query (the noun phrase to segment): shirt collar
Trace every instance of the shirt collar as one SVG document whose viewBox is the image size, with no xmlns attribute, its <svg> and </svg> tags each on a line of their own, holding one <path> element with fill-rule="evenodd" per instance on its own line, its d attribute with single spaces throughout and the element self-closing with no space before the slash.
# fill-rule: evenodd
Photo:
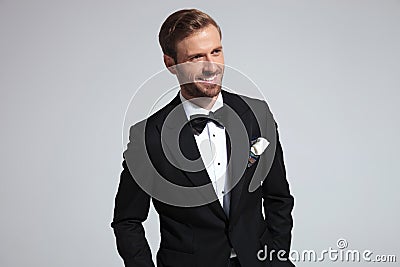
<svg viewBox="0 0 400 267">
<path fill-rule="evenodd" d="M 190 116 L 196 114 L 204 114 L 208 115 L 209 111 L 197 105 L 183 97 L 181 92 L 180 91 L 179 95 L 188 120 L 190 120 Z M 222 94 L 220 91 L 219 93 L 216 100 L 210 111 L 214 112 L 223 106 L 223 99 Z"/>
</svg>

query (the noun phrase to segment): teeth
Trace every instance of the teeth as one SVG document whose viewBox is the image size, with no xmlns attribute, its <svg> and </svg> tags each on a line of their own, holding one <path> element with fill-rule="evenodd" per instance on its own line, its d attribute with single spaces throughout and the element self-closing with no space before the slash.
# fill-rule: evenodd
<svg viewBox="0 0 400 267">
<path fill-rule="evenodd" d="M 207 81 L 211 81 L 215 79 L 216 75 L 213 76 L 208 78 L 199 78 L 200 80 Z"/>
</svg>

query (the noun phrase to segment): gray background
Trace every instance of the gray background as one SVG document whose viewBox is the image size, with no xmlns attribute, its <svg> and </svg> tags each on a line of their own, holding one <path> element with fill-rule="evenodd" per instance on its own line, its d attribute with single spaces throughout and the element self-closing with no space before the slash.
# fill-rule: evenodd
<svg viewBox="0 0 400 267">
<path fill-rule="evenodd" d="M 253 2 L 211 1 L 194 4 L 188 1 L 76 1 L 22 1 L 0 0 L 0 63 L 1 181 L 0 266 L 123 266 L 117 253 L 110 224 L 125 144 L 122 139 L 124 116 L 130 98 L 143 81 L 163 68 L 162 55 L 157 40 L 158 28 L 169 13 L 184 7 L 196 7 L 211 14 L 222 27 L 226 63 L 249 75 L 262 90 L 278 122 L 284 151 L 288 176 L 295 199 L 293 250 L 313 249 L 319 251 L 336 246 L 337 238 L 346 238 L 350 249 L 369 249 L 378 254 L 395 254 L 399 257 L 399 185 L 398 156 L 400 131 L 398 102 L 400 85 L 400 0 L 297 1 L 265 1 Z M 152 210 L 145 225 L 152 249 L 156 250 L 159 242 L 157 217 Z M 298 263 L 298 266 L 308 266 L 312 263 Z M 334 263 L 342 267 L 346 263 Z"/>
</svg>

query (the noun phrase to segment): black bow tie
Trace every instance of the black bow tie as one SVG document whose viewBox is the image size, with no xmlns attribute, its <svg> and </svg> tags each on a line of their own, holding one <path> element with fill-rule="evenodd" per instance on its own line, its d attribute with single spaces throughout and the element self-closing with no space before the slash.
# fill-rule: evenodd
<svg viewBox="0 0 400 267">
<path fill-rule="evenodd" d="M 193 130 L 194 134 L 199 135 L 201 134 L 205 127 L 207 123 L 211 121 L 219 127 L 224 128 L 223 124 L 221 121 L 221 115 L 222 107 L 215 112 L 210 111 L 208 115 L 204 114 L 198 114 L 192 115 L 191 114 L 189 123 Z"/>
</svg>

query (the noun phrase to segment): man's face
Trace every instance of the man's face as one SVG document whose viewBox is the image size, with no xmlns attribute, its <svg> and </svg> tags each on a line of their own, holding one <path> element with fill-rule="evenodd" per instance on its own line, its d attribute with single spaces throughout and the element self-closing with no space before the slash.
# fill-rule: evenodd
<svg viewBox="0 0 400 267">
<path fill-rule="evenodd" d="M 187 97 L 216 97 L 221 90 L 221 86 L 224 69 L 224 59 L 220 35 L 216 27 L 212 25 L 209 25 L 182 40 L 176 44 L 177 76 L 180 83 L 183 95 Z"/>
</svg>

